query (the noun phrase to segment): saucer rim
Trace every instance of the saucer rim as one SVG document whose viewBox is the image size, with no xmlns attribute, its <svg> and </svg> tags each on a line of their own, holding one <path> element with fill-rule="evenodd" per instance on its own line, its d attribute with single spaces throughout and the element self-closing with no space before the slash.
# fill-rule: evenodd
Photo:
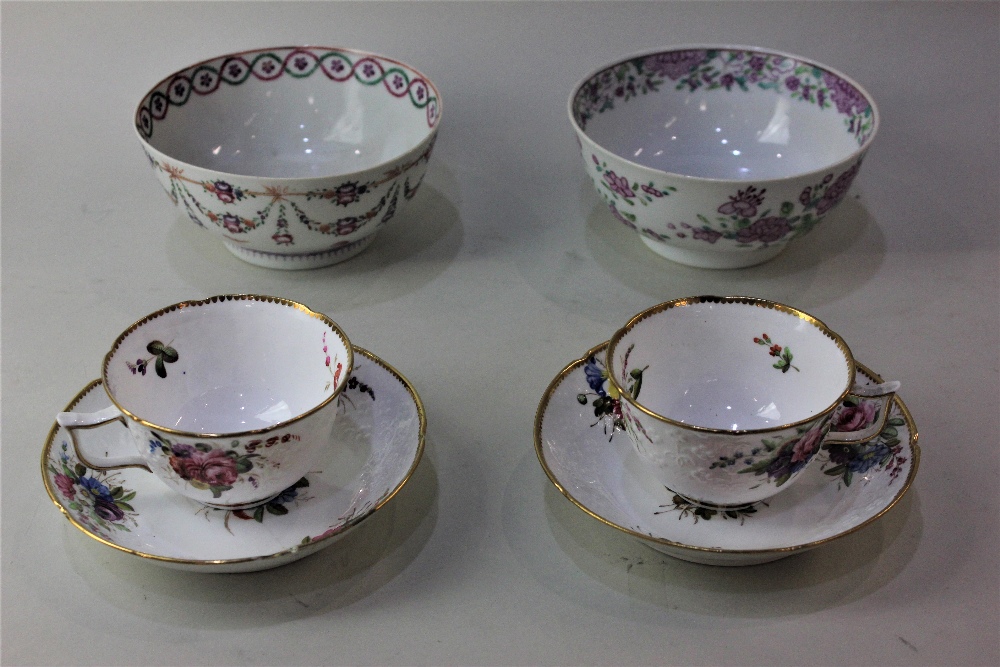
<svg viewBox="0 0 1000 667">
<path fill-rule="evenodd" d="M 620 525 L 601 516 L 578 500 L 561 483 L 546 462 L 542 432 L 545 415 L 555 390 L 590 357 L 606 349 L 610 341 L 606 341 L 593 347 L 582 356 L 566 365 L 550 382 L 544 392 L 536 410 L 534 429 L 534 442 L 535 452 L 541 466 L 549 480 L 563 496 L 588 515 L 604 524 L 643 541 L 696 554 L 709 554 L 754 556 L 775 555 L 781 557 L 808 550 L 824 545 L 858 531 L 879 519 L 896 506 L 910 488 L 918 470 L 920 461 L 919 433 L 906 405 L 898 395 L 894 396 L 893 403 L 898 406 L 910 432 L 909 444 L 912 454 L 911 468 L 902 486 L 887 504 L 873 516 L 837 534 L 809 542 L 790 546 L 754 549 L 737 549 L 691 545 L 637 531 Z M 860 362 L 855 361 L 857 369 L 877 383 L 885 382 L 882 377 Z"/>
<path fill-rule="evenodd" d="M 304 545 L 295 545 L 270 554 L 227 559 L 186 559 L 149 553 L 117 544 L 92 532 L 73 518 L 57 497 L 49 479 L 46 465 L 57 433 L 61 427 L 55 421 L 48 432 L 41 454 L 41 472 L 44 486 L 49 498 L 65 518 L 76 528 L 89 537 L 104 545 L 133 556 L 169 565 L 198 566 L 226 566 L 280 560 L 289 556 L 304 555 L 324 547 L 343 536 L 346 532 L 363 522 L 396 496 L 412 477 L 423 456 L 426 438 L 426 413 L 423 403 L 411 382 L 395 368 L 377 355 L 356 345 L 350 345 L 353 351 L 380 366 L 400 381 L 414 403 L 419 421 L 418 440 L 412 463 L 406 473 L 389 493 L 362 515 L 346 522 L 341 530 Z M 64 411 L 71 411 L 84 398 L 104 383 L 99 377 L 87 384 L 65 407 Z"/>
</svg>

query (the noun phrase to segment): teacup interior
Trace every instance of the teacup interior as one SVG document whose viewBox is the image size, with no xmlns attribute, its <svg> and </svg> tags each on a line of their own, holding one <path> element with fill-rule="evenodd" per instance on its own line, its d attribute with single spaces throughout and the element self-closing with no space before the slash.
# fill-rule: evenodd
<svg viewBox="0 0 1000 667">
<path fill-rule="evenodd" d="M 205 62 L 170 78 L 151 92 L 139 107 L 154 110 L 156 105 L 167 109 L 161 120 L 149 115 L 152 132 L 146 140 L 155 149 L 172 158 L 196 166 L 232 174 L 284 178 L 328 176 L 366 170 L 404 154 L 429 136 L 428 99 L 436 94 L 420 74 L 394 61 L 346 51 L 308 50 L 297 56 L 293 49 L 275 49 Z"/>
<path fill-rule="evenodd" d="M 638 322 L 619 339 L 612 339 L 613 367 L 622 386 L 635 388 L 635 373 L 642 373 L 637 403 L 660 416 L 695 426 L 726 430 L 755 430 L 790 424 L 816 416 L 834 405 L 849 387 L 851 379 L 849 350 L 815 321 L 795 314 L 749 302 L 694 302 L 659 311 Z"/>
<path fill-rule="evenodd" d="M 851 120 L 839 112 L 826 90 L 823 105 L 802 96 L 802 86 L 789 89 L 783 82 L 795 77 L 794 61 L 788 61 L 772 86 L 762 87 L 746 80 L 726 86 L 704 84 L 693 91 L 678 70 L 659 76 L 645 69 L 645 74 L 660 82 L 655 89 L 623 97 L 586 120 L 585 134 L 604 148 L 623 158 L 654 169 L 695 177 L 736 180 L 778 179 L 822 169 L 846 159 L 859 149 L 858 137 L 851 131 Z M 714 72 L 716 84 L 724 74 Z"/>
<path fill-rule="evenodd" d="M 351 369 L 347 338 L 330 322 L 296 304 L 253 297 L 234 297 L 170 308 L 140 322 L 121 337 L 105 360 L 105 379 L 107 391 L 120 406 L 137 417 L 158 427 L 193 433 L 240 433 L 266 428 L 304 414 L 328 400 L 347 379 Z"/>
</svg>

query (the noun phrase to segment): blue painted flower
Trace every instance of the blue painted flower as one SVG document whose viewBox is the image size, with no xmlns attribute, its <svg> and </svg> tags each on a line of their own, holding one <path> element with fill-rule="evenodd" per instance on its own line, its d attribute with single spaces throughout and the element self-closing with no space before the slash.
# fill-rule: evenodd
<svg viewBox="0 0 1000 667">
<path fill-rule="evenodd" d="M 607 395 L 604 389 L 605 374 L 602 368 L 598 366 L 594 357 L 590 357 L 584 367 L 584 369 L 588 385 L 594 392 L 603 397 Z"/>
<path fill-rule="evenodd" d="M 95 497 L 105 499 L 112 502 L 112 497 L 108 488 L 96 478 L 92 477 L 80 477 L 78 480 L 79 485 L 87 492 L 88 492 Z"/>
</svg>

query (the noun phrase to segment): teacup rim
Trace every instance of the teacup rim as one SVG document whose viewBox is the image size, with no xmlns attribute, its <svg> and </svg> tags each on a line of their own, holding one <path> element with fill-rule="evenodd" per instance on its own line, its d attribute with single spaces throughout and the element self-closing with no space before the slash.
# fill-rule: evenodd
<svg viewBox="0 0 1000 667">
<path fill-rule="evenodd" d="M 873 115 L 873 127 L 865 141 L 845 157 L 816 168 L 785 176 L 757 179 L 752 182 L 764 185 L 783 182 L 793 179 L 805 179 L 827 173 L 832 167 L 861 160 L 874 141 L 880 127 L 881 113 L 874 98 L 869 91 L 854 79 L 840 70 L 811 58 L 778 49 L 742 44 L 685 43 L 641 50 L 614 59 L 592 69 L 573 85 L 567 101 L 567 114 L 572 127 L 578 138 L 599 150 L 606 152 L 630 167 L 685 181 L 724 184 L 735 186 L 746 183 L 746 179 L 702 176 L 658 169 L 639 163 L 604 146 L 595 140 L 578 124 L 573 111 L 574 101 L 583 86 L 595 76 L 601 72 L 636 59 L 663 53 L 690 50 L 722 50 L 743 51 L 790 58 L 826 71 L 848 82 L 862 94 L 872 109 Z"/>
<path fill-rule="evenodd" d="M 853 353 L 844 339 L 821 320 L 795 307 L 759 297 L 732 295 L 727 296 L 700 295 L 678 298 L 652 306 L 631 317 L 626 324 L 616 331 L 608 340 L 605 361 L 609 381 L 619 394 L 621 399 L 651 418 L 689 431 L 739 436 L 772 433 L 807 425 L 831 412 L 850 394 L 856 374 L 857 366 Z M 841 351 L 848 365 L 846 385 L 836 399 L 827 407 L 799 420 L 762 428 L 744 429 L 730 429 L 702 426 L 679 421 L 653 411 L 630 396 L 626 388 L 617 379 L 613 352 L 621 340 L 635 325 L 651 316 L 673 308 L 693 305 L 699 303 L 736 303 L 766 308 L 793 315 L 811 324 L 832 340 Z"/>
<path fill-rule="evenodd" d="M 351 47 L 327 46 L 320 44 L 287 44 L 282 45 L 258 47 L 228 52 L 205 58 L 176 69 L 160 79 L 142 93 L 132 115 L 132 128 L 143 147 L 164 156 L 180 167 L 210 172 L 224 178 L 239 179 L 259 179 L 278 184 L 322 180 L 333 178 L 350 178 L 362 173 L 378 171 L 424 149 L 427 143 L 435 140 L 443 114 L 443 103 L 440 90 L 429 77 L 420 70 L 406 62 L 380 53 Z M 146 101 L 157 89 L 181 73 L 218 60 L 275 50 L 295 50 L 298 49 L 315 49 L 349 53 L 360 56 L 375 58 L 404 67 L 419 76 L 434 93 L 437 109 L 433 125 L 429 125 L 426 133 L 408 149 L 371 167 L 363 169 L 306 176 L 271 176 L 264 174 L 247 174 L 222 170 L 181 160 L 167 153 L 152 143 L 139 129 L 138 119 Z"/>
<path fill-rule="evenodd" d="M 181 437 L 208 439 L 240 438 L 274 432 L 314 414 L 328 405 L 342 393 L 353 371 L 354 359 L 354 347 L 341 327 L 326 315 L 303 304 L 286 298 L 263 295 L 239 293 L 218 295 L 202 299 L 186 300 L 161 308 L 137 320 L 119 334 L 104 357 L 100 380 L 111 403 L 128 418 L 154 431 Z M 108 375 L 110 363 L 124 340 L 145 324 L 174 311 L 218 303 L 244 300 L 272 303 L 290 307 L 324 323 L 340 338 L 346 350 L 347 358 L 340 380 L 330 395 L 314 406 L 292 417 L 262 428 L 229 432 L 199 432 L 187 431 L 156 424 L 137 415 L 123 406 L 114 395 L 110 387 Z"/>
</svg>

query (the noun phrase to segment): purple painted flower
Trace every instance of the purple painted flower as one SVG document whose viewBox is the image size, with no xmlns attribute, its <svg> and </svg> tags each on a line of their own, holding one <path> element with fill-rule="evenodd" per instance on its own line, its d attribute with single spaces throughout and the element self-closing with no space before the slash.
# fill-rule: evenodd
<svg viewBox="0 0 1000 667">
<path fill-rule="evenodd" d="M 812 195 L 812 190 L 811 186 L 807 186 L 800 194 L 799 199 L 800 203 L 804 206 L 806 206 L 810 203 Z"/>
<path fill-rule="evenodd" d="M 72 500 L 75 496 L 75 480 L 71 477 L 62 473 L 57 473 L 54 477 L 54 482 L 65 498 Z"/>
<path fill-rule="evenodd" d="M 176 444 L 171 447 L 171 452 L 173 457 L 182 458 L 188 458 L 194 455 L 197 451 L 193 446 L 185 444 Z"/>
<path fill-rule="evenodd" d="M 305 69 L 308 65 L 308 61 L 304 56 L 300 56 L 296 58 L 295 57 L 293 65 L 300 71 Z"/>
<path fill-rule="evenodd" d="M 643 191 L 657 198 L 661 198 L 665 195 L 663 192 L 651 186 L 647 185 L 642 185 L 641 187 Z"/>
<path fill-rule="evenodd" d="M 334 60 L 330 61 L 329 68 L 335 72 L 340 73 L 345 69 L 345 64 L 339 58 Z"/>
<path fill-rule="evenodd" d="M 869 104 L 858 90 L 846 80 L 829 73 L 824 73 L 823 78 L 824 82 L 828 88 L 839 113 L 849 115 L 862 112 L 868 108 Z"/>
<path fill-rule="evenodd" d="M 630 186 L 627 178 L 619 176 L 613 171 L 608 171 L 604 173 L 604 180 L 612 191 L 621 196 L 627 199 L 632 198 L 634 194 Z"/>
<path fill-rule="evenodd" d="M 785 79 L 785 85 L 788 90 L 793 92 L 799 88 L 800 80 L 794 76 L 790 76 Z"/>
<path fill-rule="evenodd" d="M 730 90 L 736 82 L 735 76 L 731 73 L 727 73 L 721 76 L 719 81 L 721 86 L 723 86 L 726 90 Z"/>
<path fill-rule="evenodd" d="M 717 231 L 709 229 L 695 229 L 692 233 L 693 238 L 706 241 L 713 244 L 720 238 L 723 237 L 721 233 Z"/>
<path fill-rule="evenodd" d="M 99 497 L 95 500 L 94 509 L 96 514 L 101 518 L 107 521 L 119 521 L 123 519 L 125 515 L 121 508 L 119 508 L 115 502 L 109 498 Z"/>
<path fill-rule="evenodd" d="M 646 58 L 644 64 L 647 69 L 659 75 L 668 77 L 672 80 L 677 80 L 686 75 L 694 68 L 706 59 L 707 52 L 703 50 L 686 50 L 657 54 Z"/>
<path fill-rule="evenodd" d="M 748 243 L 756 241 L 767 243 L 775 242 L 783 237 L 791 231 L 790 221 L 783 217 L 770 216 L 772 217 L 762 218 L 737 232 L 737 241 L 744 243 Z"/>
<path fill-rule="evenodd" d="M 754 71 L 758 72 L 762 71 L 765 65 L 766 61 L 764 57 L 759 55 L 754 54 L 751 58 L 748 64 L 750 68 Z"/>
<path fill-rule="evenodd" d="M 850 169 L 840 174 L 834 182 L 828 186 L 822 197 L 816 204 L 816 210 L 818 214 L 823 215 L 840 201 L 848 191 L 860 167 L 860 163 L 855 163 Z"/>
<path fill-rule="evenodd" d="M 267 60 L 262 63 L 261 68 L 265 74 L 269 74 L 275 70 L 276 66 L 271 60 Z"/>
<path fill-rule="evenodd" d="M 392 84 L 394 88 L 402 88 L 405 84 L 404 80 L 402 76 L 396 73 L 392 80 Z"/>
<path fill-rule="evenodd" d="M 718 208 L 718 212 L 727 215 L 735 215 L 748 218 L 756 215 L 758 206 L 763 202 L 766 189 L 757 191 L 755 186 L 750 186 L 745 190 L 738 191 L 737 195 L 728 197 L 730 201 L 725 203 Z"/>
<path fill-rule="evenodd" d="M 242 72 L 242 68 L 239 64 L 234 62 L 229 65 L 228 70 L 231 77 L 235 78 L 239 76 Z"/>
<path fill-rule="evenodd" d="M 206 72 L 202 74 L 199 78 L 199 84 L 205 88 L 209 87 L 212 83 L 212 76 Z"/>
<path fill-rule="evenodd" d="M 363 66 L 363 72 L 365 76 L 369 78 L 375 76 L 376 72 L 375 66 L 369 62 Z"/>
</svg>

